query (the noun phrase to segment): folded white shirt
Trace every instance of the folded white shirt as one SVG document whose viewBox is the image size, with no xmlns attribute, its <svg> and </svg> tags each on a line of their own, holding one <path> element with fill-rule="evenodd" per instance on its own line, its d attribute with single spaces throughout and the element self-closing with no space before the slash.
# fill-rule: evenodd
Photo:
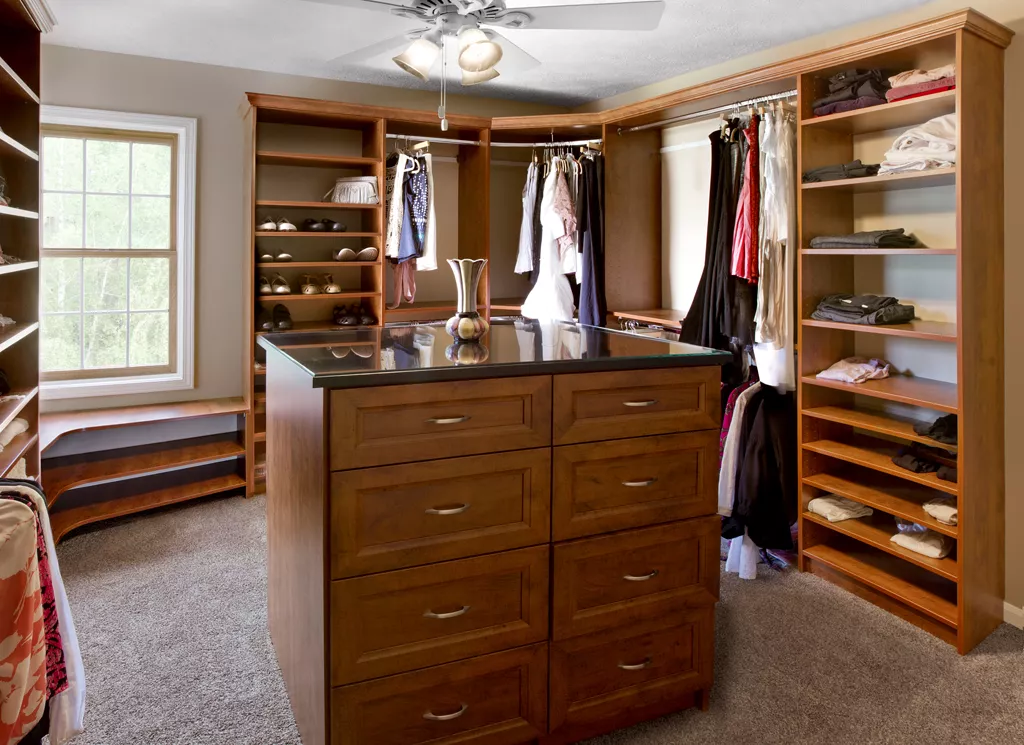
<svg viewBox="0 0 1024 745">
<path fill-rule="evenodd" d="M 871 516 L 874 513 L 872 509 L 855 501 L 832 494 L 810 500 L 808 504 L 808 510 L 825 518 L 830 522 L 839 522 L 844 520 Z"/>
<path fill-rule="evenodd" d="M 816 375 L 817 378 L 850 383 L 861 383 L 868 380 L 885 378 L 889 377 L 890 364 L 884 360 L 878 359 L 869 359 L 857 357 L 852 357 L 841 360 Z"/>
<path fill-rule="evenodd" d="M 952 549 L 953 541 L 948 537 L 931 530 L 925 530 L 924 532 L 904 533 L 898 533 L 891 537 L 891 541 L 902 547 L 928 557 L 937 559 L 946 557 Z"/>
<path fill-rule="evenodd" d="M 948 114 L 928 121 L 901 134 L 886 153 L 878 174 L 951 167 L 957 163 L 957 130 L 958 122 L 956 114 Z"/>
<path fill-rule="evenodd" d="M 958 525 L 958 509 L 956 499 L 951 497 L 939 497 L 926 502 L 923 506 L 925 512 L 938 521 L 950 525 Z"/>
<path fill-rule="evenodd" d="M 955 64 L 950 64 L 925 71 L 917 69 L 905 71 L 893 76 L 889 77 L 889 81 L 892 88 L 896 88 L 911 85 L 952 77 L 956 74 L 956 68 Z"/>
</svg>

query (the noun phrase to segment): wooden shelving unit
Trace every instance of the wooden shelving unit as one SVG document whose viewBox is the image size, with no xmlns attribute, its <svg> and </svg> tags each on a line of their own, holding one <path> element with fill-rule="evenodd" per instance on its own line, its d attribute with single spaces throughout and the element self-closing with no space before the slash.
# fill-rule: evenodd
<svg viewBox="0 0 1024 745">
<path fill-rule="evenodd" d="M 29 429 L 16 437 L 0 452 L 0 477 L 4 477 L 25 457 L 28 476 L 38 477 L 40 473 L 39 426 L 39 227 L 39 132 L 40 30 L 30 18 L 19 0 L 0 0 L 0 168 L 0 173 L 7 182 L 6 195 L 12 204 L 0 207 L 0 244 L 4 253 L 22 260 L 18 263 L 0 266 L 0 314 L 13 319 L 15 324 L 0 328 L 0 369 L 6 373 L 14 395 L 24 396 L 0 402 L 0 432 L 18 418 L 28 421 Z"/>
<path fill-rule="evenodd" d="M 798 194 L 800 246 L 819 236 L 898 227 L 929 238 L 923 249 L 801 249 L 798 282 L 799 329 L 800 565 L 944 639 L 966 654 L 1002 622 L 1004 577 L 1003 332 L 1003 52 L 1012 35 L 994 24 L 985 33 L 967 23 L 942 33 L 918 37 L 911 34 L 866 57 L 799 74 L 799 171 L 857 159 L 874 163 L 900 132 L 938 116 L 957 113 L 959 130 L 958 167 L 803 185 Z M 810 108 L 832 74 L 843 68 L 926 69 L 956 63 L 956 90 L 816 119 Z M 813 320 L 809 317 L 822 297 L 834 293 L 892 294 L 915 305 L 919 318 L 907 324 L 871 327 Z M 893 377 L 857 385 L 818 379 L 814 376 L 840 359 L 855 356 L 884 357 L 893 363 Z M 955 544 L 947 558 L 931 559 L 892 544 L 897 518 L 916 522 L 947 537 Z M 892 456 L 909 443 L 944 449 L 941 461 L 958 469 L 956 483 L 906 470 L 892 463 Z M 806 510 L 810 499 L 833 493 L 873 508 L 872 517 L 832 523 Z M 949 412 L 958 416 L 958 445 L 948 446 L 914 432 L 914 422 L 933 420 Z M 927 515 L 922 504 L 942 495 L 958 502 L 959 525 L 945 525 Z"/>
</svg>

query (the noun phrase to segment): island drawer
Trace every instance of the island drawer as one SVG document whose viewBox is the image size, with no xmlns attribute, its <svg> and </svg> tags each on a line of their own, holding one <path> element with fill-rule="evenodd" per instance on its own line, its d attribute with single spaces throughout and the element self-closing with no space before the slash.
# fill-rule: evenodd
<svg viewBox="0 0 1024 745">
<path fill-rule="evenodd" d="M 566 446 L 554 448 L 552 530 L 554 540 L 559 541 L 713 514 L 717 507 L 717 464 L 719 437 L 716 431 L 697 432 Z"/>
<path fill-rule="evenodd" d="M 548 543 L 550 536 L 550 447 L 505 453 L 332 473 L 330 537 L 332 578 L 338 579 Z"/>
<path fill-rule="evenodd" d="M 559 445 L 721 428 L 720 373 L 717 367 L 662 369 L 554 376 L 553 443 Z"/>
<path fill-rule="evenodd" d="M 332 745 L 455 745 L 519 745 L 541 736 L 547 730 L 548 644 L 531 646 L 336 689 L 331 692 Z"/>
<path fill-rule="evenodd" d="M 551 442 L 551 377 L 531 377 L 432 383 L 339 390 L 330 393 L 330 462 L 332 471 L 550 446 Z"/>
<path fill-rule="evenodd" d="M 690 705 L 689 694 L 710 689 L 713 677 L 714 631 L 714 607 L 689 610 L 623 628 L 583 636 L 552 644 L 550 655 L 550 726 L 553 742 L 574 742 Z"/>
<path fill-rule="evenodd" d="M 330 644 L 332 687 L 408 671 L 546 640 L 548 628 L 549 546 L 543 546 L 332 582 Z"/>
<path fill-rule="evenodd" d="M 719 592 L 720 518 L 712 516 L 692 520 L 559 544 L 554 547 L 553 576 L 552 639 L 559 640 L 600 631 L 680 612 L 691 607 L 710 607 L 717 601 Z"/>
</svg>

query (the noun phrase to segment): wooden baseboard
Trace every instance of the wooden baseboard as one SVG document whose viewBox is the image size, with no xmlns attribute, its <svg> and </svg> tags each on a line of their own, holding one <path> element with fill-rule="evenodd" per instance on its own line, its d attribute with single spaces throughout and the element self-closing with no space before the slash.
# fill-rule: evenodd
<svg viewBox="0 0 1024 745">
<path fill-rule="evenodd" d="M 1024 608 L 1015 606 L 1008 602 L 1004 602 L 1004 618 L 1005 622 L 1018 628 L 1024 629 Z"/>
</svg>

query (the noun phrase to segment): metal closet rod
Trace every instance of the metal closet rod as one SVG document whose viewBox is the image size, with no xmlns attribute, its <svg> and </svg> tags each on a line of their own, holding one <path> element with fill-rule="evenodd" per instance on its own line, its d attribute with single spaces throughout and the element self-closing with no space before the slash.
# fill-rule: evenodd
<svg viewBox="0 0 1024 745">
<path fill-rule="evenodd" d="M 514 143 L 492 142 L 490 147 L 507 148 L 549 148 L 566 147 L 583 146 L 596 143 L 602 143 L 602 138 L 590 138 L 590 139 L 570 141 L 549 141 L 526 143 Z"/>
<path fill-rule="evenodd" d="M 423 142 L 424 141 L 436 144 L 466 145 L 477 146 L 482 145 L 479 140 L 475 141 L 458 139 L 437 137 L 393 134 L 387 134 L 386 139 L 398 139 Z"/>
<path fill-rule="evenodd" d="M 734 109 L 792 97 L 797 95 L 798 91 L 794 89 L 789 91 L 767 95 L 683 115 L 663 121 L 637 126 L 625 129 L 618 128 L 618 135 L 668 126 L 673 124 L 706 117 L 710 115 L 734 110 Z"/>
</svg>

